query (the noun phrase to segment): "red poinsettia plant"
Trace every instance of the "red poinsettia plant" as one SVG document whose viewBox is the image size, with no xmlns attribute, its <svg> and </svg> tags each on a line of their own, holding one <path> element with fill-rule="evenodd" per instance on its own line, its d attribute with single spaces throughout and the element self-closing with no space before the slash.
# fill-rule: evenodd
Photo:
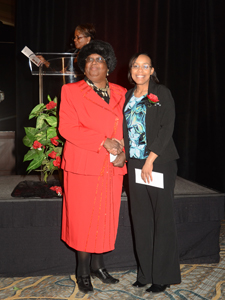
<svg viewBox="0 0 225 300">
<path fill-rule="evenodd" d="M 159 104 L 159 100 L 157 96 L 157 95 L 152 94 L 151 92 L 149 95 L 146 95 L 147 99 L 147 103 L 148 107 L 155 106 L 161 106 L 160 102 Z"/>
<path fill-rule="evenodd" d="M 28 173 L 33 170 L 43 172 L 44 176 L 44 181 L 47 182 L 48 176 L 52 174 L 56 170 L 60 170 L 62 149 L 64 143 L 63 139 L 58 135 L 57 128 L 58 123 L 57 102 L 56 96 L 52 101 L 49 95 L 48 97 L 49 103 L 45 105 L 44 103 L 38 104 L 31 112 L 28 119 L 36 118 L 36 127 L 24 127 L 26 134 L 23 140 L 25 146 L 29 147 L 28 151 L 24 157 L 24 161 L 31 161 L 27 168 Z"/>
</svg>

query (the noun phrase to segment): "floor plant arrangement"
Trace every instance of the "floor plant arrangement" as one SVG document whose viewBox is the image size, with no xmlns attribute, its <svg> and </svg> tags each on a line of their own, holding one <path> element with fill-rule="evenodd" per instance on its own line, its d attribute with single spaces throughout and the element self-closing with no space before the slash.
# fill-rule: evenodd
<svg viewBox="0 0 225 300">
<path fill-rule="evenodd" d="M 28 152 L 24 155 L 24 161 L 31 161 L 27 168 L 27 172 L 34 170 L 42 173 L 42 177 L 45 182 L 47 182 L 49 176 L 53 174 L 54 171 L 60 171 L 61 159 L 62 152 L 64 141 L 59 135 L 57 129 L 58 123 L 57 96 L 52 100 L 48 95 L 48 104 L 41 103 L 35 106 L 29 115 L 29 120 L 36 117 L 36 127 L 24 127 L 26 135 L 24 136 L 23 141 L 24 145 L 29 148 Z"/>
</svg>

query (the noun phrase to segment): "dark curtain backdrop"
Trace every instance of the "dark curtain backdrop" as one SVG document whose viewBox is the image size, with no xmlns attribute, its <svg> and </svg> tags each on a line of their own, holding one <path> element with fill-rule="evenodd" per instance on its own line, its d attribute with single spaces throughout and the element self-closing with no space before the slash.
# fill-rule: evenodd
<svg viewBox="0 0 225 300">
<path fill-rule="evenodd" d="M 28 119 L 28 114 L 38 102 L 38 78 L 30 74 L 27 58 L 20 52 L 25 45 L 35 52 L 65 52 L 70 46 L 75 26 L 81 23 L 90 22 L 96 26 L 97 38 L 110 42 L 114 48 L 118 61 L 116 69 L 110 76 L 109 80 L 130 89 L 127 77 L 127 68 L 129 59 L 136 51 L 148 51 L 151 56 L 160 81 L 170 88 L 175 100 L 177 113 L 174 136 L 180 155 L 178 175 L 185 178 L 221 191 L 225 192 L 225 173 L 224 166 L 225 162 L 224 123 L 225 116 L 224 91 L 224 44 L 225 24 L 224 20 L 225 4 L 224 0 L 120 0 L 107 1 L 99 0 L 66 0 L 62 1 L 54 0 L 37 1 L 33 0 L 19 0 L 17 4 L 16 22 L 17 96 L 17 174 L 24 174 L 27 164 L 22 162 L 23 156 L 27 150 L 23 145 L 22 140 L 24 133 L 23 127 L 34 125 Z"/>
</svg>

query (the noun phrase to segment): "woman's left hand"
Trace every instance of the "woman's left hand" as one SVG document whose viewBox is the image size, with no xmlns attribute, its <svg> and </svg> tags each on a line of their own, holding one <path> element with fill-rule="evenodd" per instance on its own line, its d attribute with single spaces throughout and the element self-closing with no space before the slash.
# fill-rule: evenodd
<svg viewBox="0 0 225 300">
<path fill-rule="evenodd" d="M 153 152 L 150 152 L 150 153 L 147 159 L 146 160 L 144 165 L 142 169 L 141 176 L 142 180 L 146 183 L 151 183 L 149 182 L 153 181 L 152 173 L 153 169 L 153 163 L 158 156 L 158 155 Z"/>
<path fill-rule="evenodd" d="M 150 181 L 153 181 L 152 174 L 153 167 L 153 163 L 149 162 L 148 164 L 147 159 L 142 169 L 141 176 L 142 180 L 146 183 L 150 183 Z"/>
<path fill-rule="evenodd" d="M 119 167 L 121 168 L 123 167 L 126 160 L 126 157 L 124 152 L 122 152 L 118 155 L 117 155 L 116 159 L 112 162 L 115 167 Z"/>
</svg>

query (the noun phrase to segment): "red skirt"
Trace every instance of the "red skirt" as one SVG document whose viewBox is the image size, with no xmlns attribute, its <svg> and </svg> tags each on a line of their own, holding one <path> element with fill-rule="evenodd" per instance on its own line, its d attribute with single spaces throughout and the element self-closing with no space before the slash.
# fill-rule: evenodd
<svg viewBox="0 0 225 300">
<path fill-rule="evenodd" d="M 64 191 L 63 202 L 62 225 L 62 240 L 66 242 L 69 246 L 79 251 L 83 251 L 91 253 L 101 253 L 110 251 L 114 249 L 118 226 L 119 214 L 121 199 L 123 176 L 119 175 L 114 176 L 112 170 L 113 166 L 109 166 L 100 176 L 90 176 L 72 173 L 64 170 Z"/>
</svg>

